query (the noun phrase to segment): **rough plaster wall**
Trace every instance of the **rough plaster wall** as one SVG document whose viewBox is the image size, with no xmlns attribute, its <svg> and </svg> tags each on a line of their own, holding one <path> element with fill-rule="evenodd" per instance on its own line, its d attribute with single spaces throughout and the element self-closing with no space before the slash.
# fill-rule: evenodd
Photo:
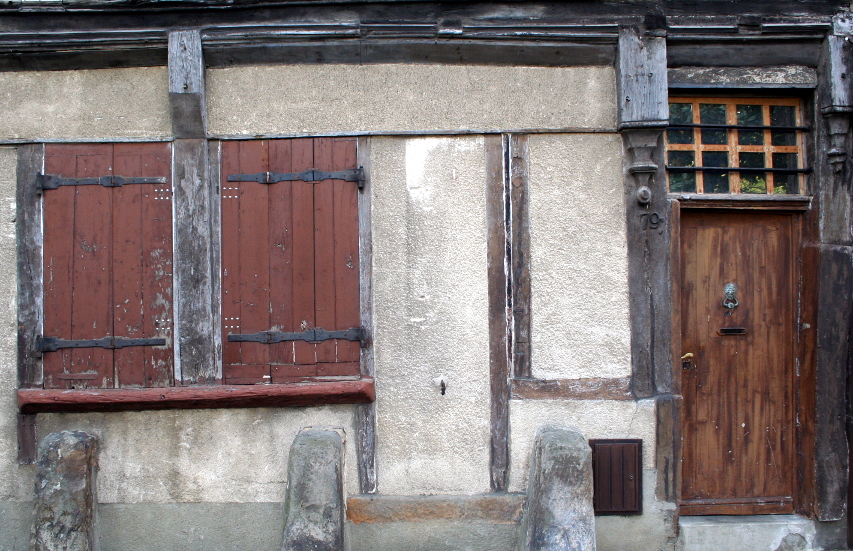
<svg viewBox="0 0 853 551">
<path fill-rule="evenodd" d="M 631 374 L 629 309 L 627 282 L 627 251 L 622 182 L 622 142 L 618 134 L 543 134 L 529 136 L 529 147 L 531 274 L 531 305 L 532 375 L 544 379 L 605 377 L 625 377 Z"/>
<path fill-rule="evenodd" d="M 643 470 L 643 514 L 638 516 L 597 516 L 595 520 L 596 524 L 596 551 L 622 551 L 626 550 L 651 551 L 673 551 L 676 537 L 674 519 L 675 503 L 656 501 L 655 496 L 656 470 Z"/>
<path fill-rule="evenodd" d="M 442 138 L 373 138 L 372 147 L 373 223 L 376 387 L 377 393 L 377 443 L 379 491 L 385 494 L 436 494 L 473 493 L 489 491 L 489 410 L 484 143 L 482 136 Z M 433 379 L 443 375 L 448 379 L 447 395 L 442 396 Z"/>
<path fill-rule="evenodd" d="M 0 387 L 3 391 L 0 395 L 0 501 L 33 500 L 33 470 L 32 466 L 18 466 L 17 461 L 17 405 L 15 392 L 17 388 L 17 298 L 15 224 L 16 147 L 0 147 Z"/>
<path fill-rule="evenodd" d="M 510 479 L 508 491 L 526 491 L 530 457 L 537 430 L 544 425 L 557 425 L 577 429 L 586 439 L 603 438 L 641 438 L 643 442 L 643 469 L 654 469 L 655 431 L 655 402 L 651 399 L 638 401 L 570 400 L 510 400 Z M 653 493 L 655 486 L 643 488 Z"/>
<path fill-rule="evenodd" d="M 615 128 L 615 75 L 613 67 L 575 67 L 571 68 L 464 66 L 386 64 L 382 65 L 307 65 L 239 67 L 208 70 L 206 75 L 210 133 L 217 135 L 295 134 L 358 132 L 454 131 L 524 129 Z"/>
<path fill-rule="evenodd" d="M 0 104 L 4 113 L 0 120 L 0 140 L 23 139 L 38 141 L 56 139 L 78 139 L 82 140 L 105 139 L 120 137 L 145 139 L 169 137 L 171 133 L 170 110 L 168 100 L 168 73 L 165 67 L 39 72 L 0 72 Z"/>
<path fill-rule="evenodd" d="M 354 439 L 353 406 L 329 406 L 308 408 L 268 408 L 158 411 L 146 412 L 73 414 L 40 414 L 38 420 L 40 434 L 64 430 L 83 430 L 97 435 L 100 440 L 100 469 L 98 479 L 99 500 L 104 503 L 169 502 L 284 502 L 289 447 L 299 430 L 308 426 L 342 428 L 345 433 L 345 492 L 358 493 Z"/>
</svg>

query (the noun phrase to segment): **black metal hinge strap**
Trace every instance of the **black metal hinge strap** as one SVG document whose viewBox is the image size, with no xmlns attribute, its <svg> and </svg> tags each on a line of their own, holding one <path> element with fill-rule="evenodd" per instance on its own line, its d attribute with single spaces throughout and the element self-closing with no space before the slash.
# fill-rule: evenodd
<svg viewBox="0 0 853 551">
<path fill-rule="evenodd" d="M 43 337 L 39 336 L 36 340 L 36 346 L 40 352 L 52 352 L 60 349 L 75 348 L 94 348 L 119 349 L 127 347 L 142 346 L 166 346 L 166 338 L 142 338 L 136 339 L 116 337 L 105 337 L 100 339 L 84 340 L 66 340 L 53 337 Z"/>
<path fill-rule="evenodd" d="M 357 182 L 360 190 L 364 187 L 364 172 L 362 166 L 358 168 L 329 172 L 312 168 L 301 172 L 294 173 L 263 172 L 251 174 L 233 174 L 228 176 L 228 182 L 256 182 L 264 184 L 272 184 L 285 181 L 293 181 L 316 182 L 324 180 L 333 179 L 342 180 L 350 182 Z"/>
<path fill-rule="evenodd" d="M 64 178 L 54 175 L 38 174 L 37 179 L 37 189 L 40 191 L 56 189 L 61 186 L 94 185 L 99 185 L 105 187 L 119 187 L 132 184 L 163 184 L 167 183 L 167 177 L 125 177 L 112 175 L 108 176 L 85 178 Z"/>
<path fill-rule="evenodd" d="M 266 331 L 250 334 L 234 334 L 228 335 L 228 342 L 255 342 L 265 344 L 273 344 L 283 342 L 296 341 L 319 342 L 331 339 L 343 339 L 351 341 L 360 341 L 364 346 L 365 340 L 365 330 L 360 327 L 355 327 L 347 330 L 329 331 L 320 328 L 312 329 L 301 332 L 288 332 Z"/>
</svg>

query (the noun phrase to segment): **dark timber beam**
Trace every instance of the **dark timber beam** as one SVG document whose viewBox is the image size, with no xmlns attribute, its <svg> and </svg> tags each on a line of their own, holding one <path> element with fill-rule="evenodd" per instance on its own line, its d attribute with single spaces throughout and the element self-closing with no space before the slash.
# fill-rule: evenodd
<svg viewBox="0 0 853 551">
<path fill-rule="evenodd" d="M 206 138 L 205 80 L 201 38 L 199 30 L 170 31 L 168 46 L 169 78 L 169 96 L 171 111 L 173 136 L 178 139 Z"/>
<path fill-rule="evenodd" d="M 633 392 L 638 399 L 671 392 L 672 380 L 670 300 L 670 231 L 662 146 L 663 132 L 668 120 L 666 40 L 634 28 L 622 28 L 620 32 L 617 71 L 617 88 L 619 111 L 619 127 L 626 152 L 624 165 L 629 269 L 629 286 L 632 342 Z"/>
</svg>

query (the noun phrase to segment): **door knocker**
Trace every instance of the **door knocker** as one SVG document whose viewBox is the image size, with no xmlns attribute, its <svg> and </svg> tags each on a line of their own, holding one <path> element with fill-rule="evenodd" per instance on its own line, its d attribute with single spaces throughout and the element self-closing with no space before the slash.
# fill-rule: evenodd
<svg viewBox="0 0 853 551">
<path fill-rule="evenodd" d="M 737 307 L 739 303 L 736 296 L 737 290 L 737 286 L 733 283 L 727 283 L 724 288 L 724 298 L 721 305 L 727 309 L 725 315 L 728 316 L 732 315 L 733 309 Z"/>
</svg>

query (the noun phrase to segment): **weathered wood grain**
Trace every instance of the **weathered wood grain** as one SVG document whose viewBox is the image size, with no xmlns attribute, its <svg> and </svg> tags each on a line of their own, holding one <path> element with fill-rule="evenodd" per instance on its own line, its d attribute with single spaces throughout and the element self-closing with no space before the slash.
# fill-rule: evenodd
<svg viewBox="0 0 853 551">
<path fill-rule="evenodd" d="M 661 394 L 656 397 L 656 458 L 655 463 L 658 470 L 656 489 L 656 498 L 661 501 L 677 502 L 680 496 L 679 476 L 680 472 L 680 449 L 681 435 L 679 414 L 681 397 L 671 394 Z"/>
<path fill-rule="evenodd" d="M 172 131 L 175 138 L 204 138 L 206 134 L 207 115 L 206 111 L 204 65 L 201 36 L 199 30 L 170 31 L 168 39 L 169 95 L 172 119 Z"/>
<path fill-rule="evenodd" d="M 221 198 L 222 194 L 221 183 L 221 169 L 222 143 L 217 140 L 208 140 L 208 172 L 209 184 L 212 189 L 209 195 L 209 215 L 211 231 L 210 238 L 211 280 L 210 288 L 211 296 L 214 297 L 212 318 L 213 322 L 212 340 L 213 346 L 213 364 L 214 380 L 221 381 L 223 368 L 223 353 L 222 332 L 218 329 L 223 326 L 221 302 L 217 303 L 222 298 L 222 240 L 221 229 L 222 207 Z"/>
<path fill-rule="evenodd" d="M 543 380 L 537 379 L 522 379 L 516 378 L 511 381 L 511 391 L 510 398 L 515 399 L 560 399 L 583 400 L 632 400 L 631 387 L 631 378 L 616 378 L 612 379 L 602 378 Z"/>
<path fill-rule="evenodd" d="M 17 440 L 18 444 L 17 459 L 18 464 L 25 465 L 35 464 L 38 444 L 37 437 L 37 416 L 34 414 L 25 414 L 17 413 Z"/>
<path fill-rule="evenodd" d="M 820 245 L 818 312 L 817 321 L 816 390 L 817 400 L 815 422 L 817 515 L 820 520 L 839 520 L 844 513 L 846 506 L 848 452 L 845 421 L 847 372 L 850 360 L 851 311 L 853 311 L 853 248 L 840 246 Z"/>
<path fill-rule="evenodd" d="M 504 138 L 499 135 L 490 135 L 485 137 L 487 250 L 487 269 L 488 291 L 490 390 L 491 394 L 490 415 L 491 430 L 490 461 L 490 478 L 492 491 L 505 490 L 508 479 L 509 457 L 509 445 L 508 441 L 509 423 L 508 398 L 509 390 L 507 382 L 509 376 L 507 330 L 509 326 L 507 316 L 507 295 L 505 266 L 507 258 L 505 171 L 504 166 Z"/>
<path fill-rule="evenodd" d="M 358 234 L 359 260 L 359 306 L 361 322 L 367 336 L 367 346 L 361 349 L 361 373 L 363 377 L 374 377 L 374 365 L 373 330 L 374 326 L 372 272 L 373 263 L 371 206 L 372 198 L 371 175 L 371 137 L 360 137 L 357 142 L 357 165 L 364 169 L 364 187 L 358 195 Z M 371 403 L 358 405 L 356 409 L 356 438 L 359 484 L 360 491 L 364 494 L 377 493 L 378 485 L 376 454 L 376 415 L 375 404 Z"/>
<path fill-rule="evenodd" d="M 688 38 L 668 39 L 667 50 L 668 67 L 700 66 L 735 67 L 754 67 L 788 65 L 798 65 L 810 67 L 817 67 L 822 42 L 818 37 L 804 39 L 774 40 L 764 37 L 759 41 L 725 41 L 713 42 Z"/>
<path fill-rule="evenodd" d="M 848 37 L 831 35 L 826 38 L 822 53 L 822 76 L 826 80 L 825 85 L 828 93 L 824 96 L 820 108 L 823 113 L 834 112 L 848 112 L 853 111 L 853 91 L 850 84 L 850 79 L 853 74 L 853 46 Z"/>
<path fill-rule="evenodd" d="M 666 40 L 662 37 L 642 36 L 637 28 L 625 27 L 620 29 L 618 45 L 617 81 L 619 128 L 665 126 L 669 120 L 667 60 Z"/>
<path fill-rule="evenodd" d="M 209 179 L 209 154 L 207 141 L 203 139 L 182 140 L 173 141 L 173 193 L 175 220 L 174 238 L 175 302 L 175 325 L 176 383 L 191 384 L 213 383 L 219 377 L 217 340 L 213 333 L 219 330 L 217 323 L 218 298 L 214 294 L 218 268 L 214 263 L 215 257 L 213 235 L 216 230 L 212 224 L 216 217 L 212 214 L 217 200 L 216 184 Z"/>
<path fill-rule="evenodd" d="M 125 389 L 58 390 L 20 389 L 18 393 L 18 408 L 23 413 L 61 412 L 130 411 L 173 409 L 207 409 L 211 408 L 312 406 L 334 404 L 355 404 L 372 402 L 375 398 L 374 382 L 372 378 L 363 377 L 359 379 L 310 381 L 299 383 L 275 385 L 196 386 L 165 388 Z"/>
<path fill-rule="evenodd" d="M 514 377 L 525 378 L 531 377 L 531 300 L 530 257 L 528 139 L 526 135 L 508 135 L 506 147 L 508 179 L 507 185 L 509 198 L 508 213 L 510 248 L 510 273 L 512 318 L 511 355 L 512 373 Z"/>
<path fill-rule="evenodd" d="M 772 67 L 681 67 L 668 69 L 668 84 L 670 89 L 684 88 L 689 89 L 711 88 L 716 89 L 724 88 L 745 89 L 753 88 L 766 89 L 780 88 L 785 89 L 811 89 L 817 87 L 817 73 L 813 67 L 794 65 Z"/>
<path fill-rule="evenodd" d="M 42 333 L 43 297 L 43 275 L 41 197 L 37 192 L 37 174 L 43 170 L 44 160 L 44 144 L 27 144 L 17 147 L 16 230 L 17 252 L 17 294 L 18 298 L 17 313 L 18 328 L 17 347 L 18 384 L 22 388 L 38 387 L 42 384 L 42 371 L 41 354 L 35 348 L 36 337 Z"/>
</svg>

